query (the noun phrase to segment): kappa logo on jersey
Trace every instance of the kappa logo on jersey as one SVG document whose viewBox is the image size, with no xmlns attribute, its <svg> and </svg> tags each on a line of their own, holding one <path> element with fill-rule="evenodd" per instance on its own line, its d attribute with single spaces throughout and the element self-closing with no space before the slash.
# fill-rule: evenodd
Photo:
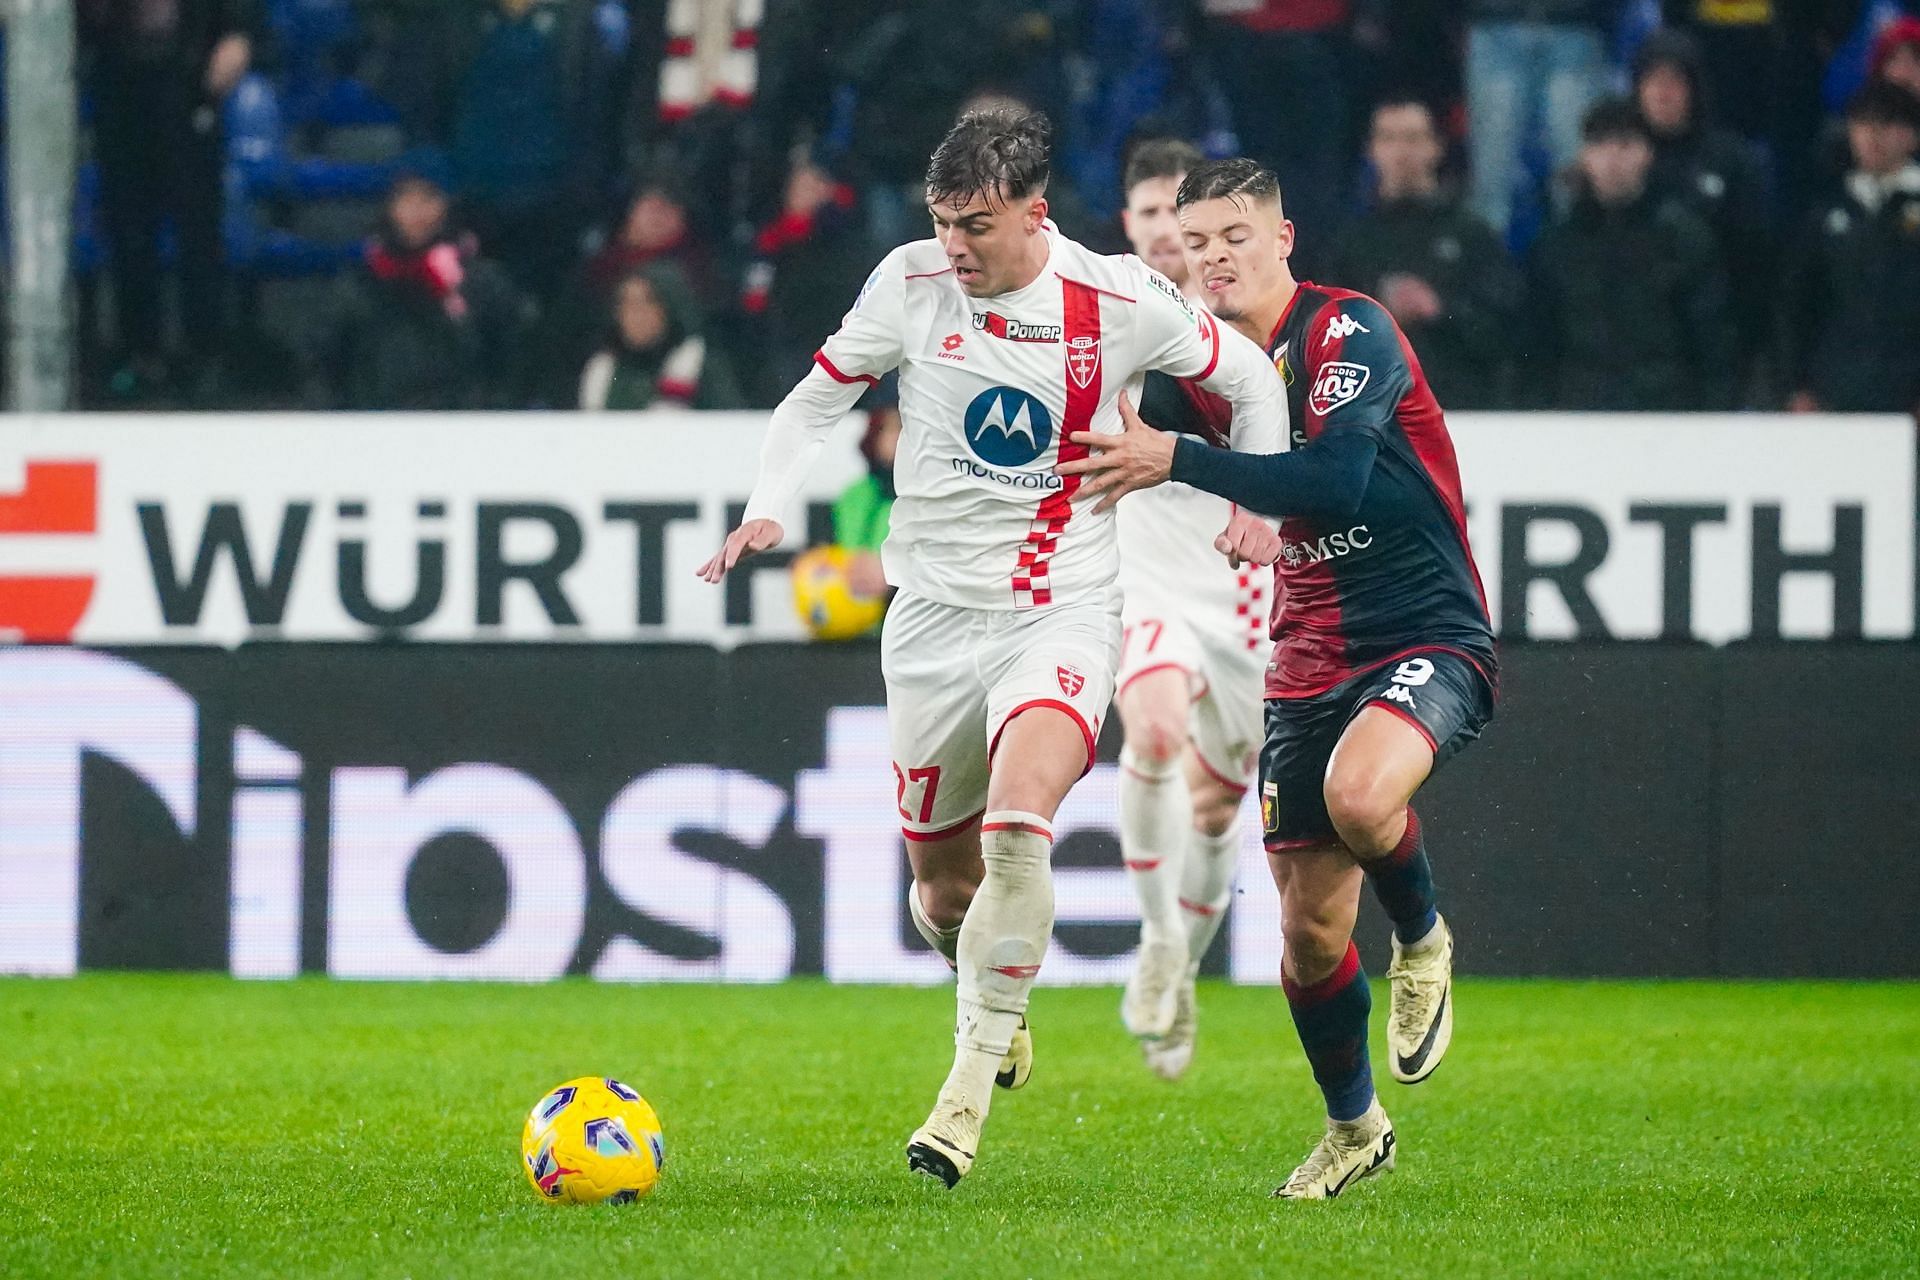
<svg viewBox="0 0 1920 1280">
<path fill-rule="evenodd" d="M 1334 361 L 1323 365 L 1316 377 L 1309 395 L 1309 406 L 1314 413 L 1323 416 L 1356 398 L 1365 387 L 1370 377 L 1370 367 L 1346 362 Z"/>
<path fill-rule="evenodd" d="M 1329 321 L 1325 334 L 1326 340 L 1346 339 L 1356 332 L 1371 333 L 1369 329 L 1350 316 L 1343 314 L 1337 314 Z"/>
<path fill-rule="evenodd" d="M 1053 426 L 1050 414 L 1043 402 L 1026 392 L 1011 387 L 994 387 L 977 395 L 967 408 L 964 420 L 964 435 L 971 450 L 984 462 L 996 467 L 1019 467 L 1031 463 L 1042 455 L 1053 441 Z"/>
<path fill-rule="evenodd" d="M 1036 325 L 1010 319 L 991 311 L 973 314 L 972 323 L 975 330 L 983 331 L 992 337 L 1017 342 L 1040 343 L 1058 343 L 1063 335 L 1063 327 L 1059 325 Z"/>
<path fill-rule="evenodd" d="M 1069 373 L 1075 384 L 1082 389 L 1088 388 L 1096 375 L 1100 363 L 1099 338 L 1094 336 L 1081 335 L 1067 341 L 1067 364 Z"/>
<path fill-rule="evenodd" d="M 1085 686 L 1086 678 L 1081 672 L 1069 666 L 1061 665 L 1056 667 L 1057 680 L 1064 693 L 1070 698 L 1078 695 Z"/>
</svg>

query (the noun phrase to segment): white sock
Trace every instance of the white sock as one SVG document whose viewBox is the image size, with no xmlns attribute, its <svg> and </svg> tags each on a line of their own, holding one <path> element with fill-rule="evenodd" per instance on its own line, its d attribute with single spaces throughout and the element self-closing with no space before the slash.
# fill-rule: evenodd
<svg viewBox="0 0 1920 1280">
<path fill-rule="evenodd" d="M 1178 901 L 1183 855 L 1191 830 L 1192 806 L 1187 782 L 1179 760 L 1157 764 L 1122 748 L 1119 787 L 1120 839 L 1124 865 L 1140 905 L 1143 943 L 1181 938 L 1183 927 Z"/>
<path fill-rule="evenodd" d="M 958 936 L 958 1010 L 955 1063 L 941 1094 L 943 1100 L 974 1108 L 984 1116 L 990 1103 L 993 1080 L 1023 1014 L 1055 921 L 1050 861 L 1052 835 L 1050 823 L 1034 814 L 1016 811 L 994 811 L 983 815 L 981 845 L 986 875 L 968 910 Z"/>
<path fill-rule="evenodd" d="M 932 948 L 945 959 L 950 968 L 957 969 L 958 941 L 961 925 L 945 930 L 937 928 L 926 914 L 917 882 L 910 878 L 908 886 L 908 901 L 910 917 L 917 930 Z"/>
<path fill-rule="evenodd" d="M 1226 831 L 1216 836 L 1191 829 L 1187 855 L 1182 872 L 1179 902 L 1184 917 L 1190 960 L 1195 966 L 1203 958 L 1220 928 L 1230 901 L 1240 842 L 1238 821 Z"/>
</svg>

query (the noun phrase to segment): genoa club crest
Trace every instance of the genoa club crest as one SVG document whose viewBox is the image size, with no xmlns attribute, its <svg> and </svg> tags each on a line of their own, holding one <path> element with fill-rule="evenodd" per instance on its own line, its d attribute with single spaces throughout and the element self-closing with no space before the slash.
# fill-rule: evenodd
<svg viewBox="0 0 1920 1280">
<path fill-rule="evenodd" d="M 1070 667 L 1062 665 L 1056 667 L 1057 680 L 1064 693 L 1070 698 L 1078 695 L 1085 686 L 1085 678 L 1083 674 Z"/>
<path fill-rule="evenodd" d="M 1099 350 L 1099 340 L 1097 336 L 1079 335 L 1067 340 L 1067 365 L 1069 374 L 1075 384 L 1083 390 L 1089 387 L 1097 373 L 1100 359 Z"/>
</svg>

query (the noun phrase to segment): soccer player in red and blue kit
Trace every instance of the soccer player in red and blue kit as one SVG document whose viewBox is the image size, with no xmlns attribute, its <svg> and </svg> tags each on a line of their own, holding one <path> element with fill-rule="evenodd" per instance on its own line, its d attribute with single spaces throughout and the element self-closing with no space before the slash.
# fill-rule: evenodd
<svg viewBox="0 0 1920 1280">
<path fill-rule="evenodd" d="M 1176 198 L 1189 270 L 1215 315 L 1266 347 L 1288 386 L 1293 437 L 1289 454 L 1239 457 L 1205 444 L 1210 416 L 1204 395 L 1150 382 L 1141 399 L 1163 434 L 1127 407 L 1124 435 L 1085 438 L 1095 456 L 1058 468 L 1085 476 L 1082 492 L 1105 491 L 1105 502 L 1172 478 L 1282 521 L 1260 780 L 1265 842 L 1282 900 L 1285 996 L 1329 1113 L 1323 1140 L 1275 1194 L 1284 1198 L 1329 1199 L 1359 1179 L 1394 1166 L 1395 1134 L 1374 1093 L 1366 1039 L 1371 996 L 1351 938 L 1362 880 L 1369 881 L 1394 924 L 1389 1040 L 1394 1078 L 1412 1085 L 1432 1073 L 1450 1042 L 1452 937 L 1436 908 L 1432 875 L 1412 797 L 1437 766 L 1477 737 L 1493 714 L 1497 657 L 1480 581 L 1467 540 L 1457 463 L 1441 412 L 1407 340 L 1386 310 L 1364 294 L 1294 280 L 1287 262 L 1294 240 L 1273 174 L 1244 159 L 1215 162 L 1191 170 Z"/>
</svg>

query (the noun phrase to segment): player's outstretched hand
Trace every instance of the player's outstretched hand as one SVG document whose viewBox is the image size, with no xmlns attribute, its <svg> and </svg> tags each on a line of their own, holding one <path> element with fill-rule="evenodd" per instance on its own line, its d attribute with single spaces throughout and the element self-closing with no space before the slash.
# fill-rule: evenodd
<svg viewBox="0 0 1920 1280">
<path fill-rule="evenodd" d="M 1176 438 L 1149 426 L 1137 414 L 1126 392 L 1118 396 L 1118 406 L 1125 430 L 1118 435 L 1078 432 L 1070 434 L 1069 441 L 1090 448 L 1088 457 L 1057 464 L 1055 474 L 1086 476 L 1079 493 L 1083 496 L 1102 495 L 1095 511 L 1108 511 L 1127 493 L 1159 485 L 1169 480 Z"/>
<path fill-rule="evenodd" d="M 697 569 L 698 576 L 710 583 L 719 583 L 730 570 L 742 560 L 776 546 L 784 536 L 783 526 L 770 519 L 756 519 L 744 523 L 729 535 L 720 551 Z"/>
<path fill-rule="evenodd" d="M 1214 540 L 1215 549 L 1227 557 L 1232 567 L 1238 569 L 1243 563 L 1270 566 L 1280 557 L 1281 541 L 1278 532 L 1263 518 L 1236 506 L 1227 528 Z"/>
</svg>

